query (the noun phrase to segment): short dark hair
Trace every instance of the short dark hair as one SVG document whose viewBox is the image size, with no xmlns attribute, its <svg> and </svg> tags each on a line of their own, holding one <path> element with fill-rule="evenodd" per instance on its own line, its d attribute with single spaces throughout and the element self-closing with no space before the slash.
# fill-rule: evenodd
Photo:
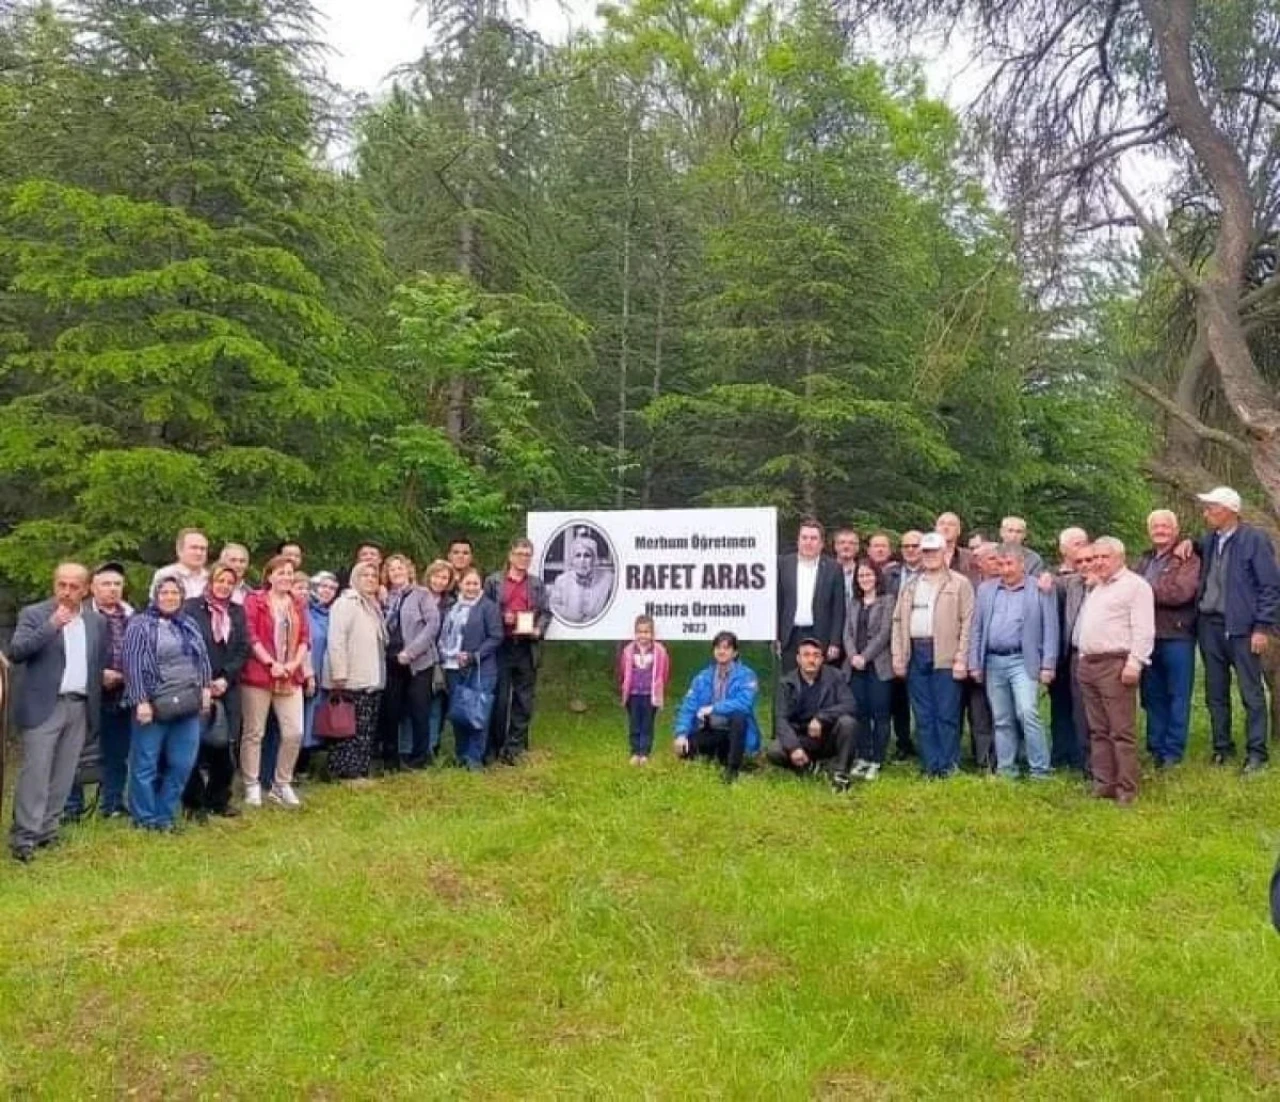
<svg viewBox="0 0 1280 1102">
<path fill-rule="evenodd" d="M 810 516 L 805 516 L 801 518 L 797 527 L 798 532 L 806 528 L 812 528 L 817 530 L 821 536 L 825 536 L 825 530 L 823 525 L 816 517 Z"/>
<path fill-rule="evenodd" d="M 735 652 L 740 651 L 738 638 L 734 632 L 725 630 L 717 633 L 713 640 L 713 649 L 717 647 L 722 643 L 729 645 Z"/>
<path fill-rule="evenodd" d="M 359 553 L 362 549 L 369 548 L 376 550 L 382 555 L 385 551 L 384 546 L 376 540 L 369 537 L 358 542 L 355 548 L 355 556 L 358 557 Z"/>
<path fill-rule="evenodd" d="M 861 541 L 861 535 L 856 528 L 846 525 L 837 529 L 833 534 L 833 538 L 837 538 L 841 535 L 848 534 L 855 536 Z"/>
<path fill-rule="evenodd" d="M 634 627 L 636 630 L 642 626 L 648 626 L 651 630 L 656 627 L 655 622 L 653 617 L 647 614 L 640 614 L 635 618 Z"/>
<path fill-rule="evenodd" d="M 303 550 L 302 544 L 297 539 L 284 539 L 277 544 L 275 548 L 275 555 L 283 554 L 286 547 L 296 547 L 300 550 Z"/>
<path fill-rule="evenodd" d="M 474 546 L 470 538 L 464 535 L 455 535 L 449 539 L 447 546 L 447 550 L 451 550 L 458 545 L 464 545 L 470 550 L 474 551 Z"/>
</svg>

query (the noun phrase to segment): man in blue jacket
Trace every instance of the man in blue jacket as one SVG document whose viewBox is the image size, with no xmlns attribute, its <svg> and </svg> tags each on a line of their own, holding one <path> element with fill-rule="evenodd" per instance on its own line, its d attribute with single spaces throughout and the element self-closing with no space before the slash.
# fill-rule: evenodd
<svg viewBox="0 0 1280 1102">
<path fill-rule="evenodd" d="M 760 732 L 754 709 L 759 689 L 756 673 L 739 661 L 738 639 L 732 632 L 723 631 L 716 635 L 713 644 L 713 662 L 696 675 L 683 699 L 675 721 L 674 748 L 678 756 L 689 760 L 701 756 L 715 759 L 723 766 L 725 783 L 732 783 L 737 779 L 745 754 L 759 752 Z"/>
<path fill-rule="evenodd" d="M 1026 577 L 1026 551 L 1017 543 L 1005 543 L 998 548 L 999 577 L 984 581 L 977 592 L 968 660 L 969 674 L 974 683 L 984 684 L 993 715 L 997 773 L 1008 778 L 1017 778 L 1018 726 L 1022 728 L 1032 779 L 1051 777 L 1051 756 L 1038 706 L 1039 686 L 1053 683 L 1059 651 L 1059 622 L 1056 598 Z"/>
<path fill-rule="evenodd" d="M 1262 769 L 1268 761 L 1267 741 L 1268 719 L 1261 658 L 1267 647 L 1280 602 L 1280 573 L 1272 544 L 1264 533 L 1240 522 L 1241 500 L 1239 494 L 1225 486 L 1198 496 L 1209 531 L 1197 547 L 1202 564 L 1197 599 L 1199 642 L 1204 662 L 1206 703 L 1210 714 L 1213 742 L 1213 764 L 1224 765 L 1235 755 L 1231 711 L 1231 677 L 1234 669 L 1247 717 L 1245 773 Z"/>
</svg>

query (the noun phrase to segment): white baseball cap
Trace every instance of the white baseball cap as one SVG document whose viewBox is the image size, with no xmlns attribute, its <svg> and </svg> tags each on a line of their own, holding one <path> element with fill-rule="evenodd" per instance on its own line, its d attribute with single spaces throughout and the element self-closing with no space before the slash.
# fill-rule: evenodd
<svg viewBox="0 0 1280 1102">
<path fill-rule="evenodd" d="M 946 549 L 946 542 L 944 538 L 940 533 L 935 532 L 931 532 L 923 535 L 920 546 L 922 551 L 941 551 Z"/>
<path fill-rule="evenodd" d="M 1198 494 L 1197 498 L 1201 503 L 1206 504 L 1222 506 L 1236 513 L 1241 511 L 1242 504 L 1240 495 L 1233 489 L 1223 486 L 1219 486 L 1206 493 Z"/>
</svg>

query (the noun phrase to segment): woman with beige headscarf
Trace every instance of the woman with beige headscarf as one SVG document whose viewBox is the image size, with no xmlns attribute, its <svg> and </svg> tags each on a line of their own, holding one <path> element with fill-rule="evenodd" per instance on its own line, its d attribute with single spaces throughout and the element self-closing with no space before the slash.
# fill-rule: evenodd
<svg viewBox="0 0 1280 1102">
<path fill-rule="evenodd" d="M 352 568 L 349 588 L 334 602 L 330 613 L 327 656 L 324 671 L 324 686 L 332 700 L 336 693 L 353 698 L 356 716 L 355 737 L 335 742 L 329 756 L 329 773 L 337 779 L 356 780 L 369 777 L 372 750 L 377 733 L 380 702 L 385 685 L 387 632 L 378 596 L 380 581 L 377 567 L 365 561 Z"/>
</svg>

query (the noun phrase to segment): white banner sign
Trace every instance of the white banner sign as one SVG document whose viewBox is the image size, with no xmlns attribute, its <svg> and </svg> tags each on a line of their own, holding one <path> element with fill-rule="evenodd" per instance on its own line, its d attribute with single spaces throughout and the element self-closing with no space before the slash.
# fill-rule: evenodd
<svg viewBox="0 0 1280 1102">
<path fill-rule="evenodd" d="M 622 640 L 632 638 L 635 618 L 646 613 L 655 619 L 658 640 L 709 640 L 722 630 L 734 631 L 742 641 L 774 639 L 776 566 L 776 510 L 772 508 L 714 509 L 537 513 L 528 514 L 528 535 L 535 547 L 534 569 L 547 585 L 554 619 L 547 638 L 563 640 Z"/>
</svg>

